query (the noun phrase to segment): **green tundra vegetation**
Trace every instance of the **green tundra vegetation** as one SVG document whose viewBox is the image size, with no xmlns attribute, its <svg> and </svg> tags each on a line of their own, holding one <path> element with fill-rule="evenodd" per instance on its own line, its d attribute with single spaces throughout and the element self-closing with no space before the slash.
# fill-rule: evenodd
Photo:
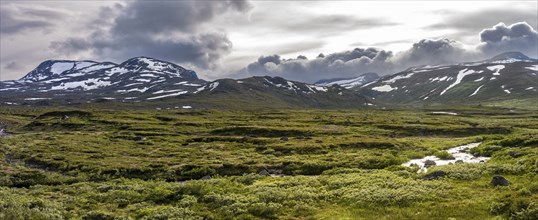
<svg viewBox="0 0 538 220">
<path fill-rule="evenodd" d="M 405 109 L 305 110 L 295 109 L 267 110 L 150 110 L 137 109 L 108 110 L 104 108 L 78 109 L 51 107 L 33 108 L 20 106 L 0 108 L 0 127 L 7 127 L 7 135 L 0 138 L 0 219 L 380 219 L 538 219 L 538 113 L 534 110 L 487 107 L 468 107 Z M 419 167 L 402 167 L 406 161 L 432 155 L 447 159 L 452 157 L 443 150 L 476 141 L 483 143 L 471 150 L 474 155 L 492 157 L 486 163 L 460 163 L 430 168 L 427 173 L 417 173 Z M 501 175 L 511 183 L 507 186 L 495 186 L 490 182 L 495 175 Z M 450 111 L 458 115 L 431 114 L 435 111 Z M 434 172 L 444 174 L 437 178 L 424 178 Z"/>
</svg>

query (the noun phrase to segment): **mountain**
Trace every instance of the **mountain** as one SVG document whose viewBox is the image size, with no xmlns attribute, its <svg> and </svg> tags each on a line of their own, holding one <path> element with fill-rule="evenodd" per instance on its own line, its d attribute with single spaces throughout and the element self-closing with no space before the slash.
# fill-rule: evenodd
<svg viewBox="0 0 538 220">
<path fill-rule="evenodd" d="M 376 73 L 365 73 L 358 76 L 359 77 L 349 78 L 344 78 L 324 79 L 320 80 L 314 83 L 317 85 L 324 86 L 339 85 L 345 88 L 350 89 L 354 88 L 367 84 L 376 80 L 380 78 L 379 77 Z"/>
<path fill-rule="evenodd" d="M 456 104 L 490 102 L 494 102 L 510 100 L 536 100 L 537 95 L 538 81 L 537 71 L 538 65 L 537 61 L 517 52 L 511 52 L 498 55 L 490 59 L 478 62 L 471 62 L 452 65 L 414 67 L 390 76 L 383 77 L 373 83 L 361 87 L 358 91 L 379 101 L 394 104 Z"/>
<path fill-rule="evenodd" d="M 367 98 L 339 86 L 320 86 L 287 80 L 277 77 L 253 77 L 241 80 L 222 79 L 210 82 L 198 78 L 195 72 L 172 63 L 147 57 L 135 57 L 119 64 L 108 62 L 58 60 L 47 60 L 19 80 L 7 81 L 0 81 L 0 91 L 2 95 L 2 104 L 26 104 L 75 103 L 89 103 L 107 101 L 145 103 L 184 103 L 190 105 L 195 104 L 205 107 L 228 105 L 236 103 L 263 106 L 300 107 L 358 107 L 372 105 Z"/>
<path fill-rule="evenodd" d="M 323 86 L 315 85 L 294 81 L 290 81 L 280 77 L 271 77 L 267 76 L 261 77 L 257 76 L 239 80 L 229 79 L 222 79 L 209 83 L 198 95 L 203 101 L 212 100 L 212 102 L 224 102 L 249 106 L 261 107 L 269 103 L 273 107 L 304 107 L 327 108 L 349 108 L 369 106 L 375 105 L 370 100 L 354 91 L 346 89 L 338 85 L 330 86 Z"/>
</svg>

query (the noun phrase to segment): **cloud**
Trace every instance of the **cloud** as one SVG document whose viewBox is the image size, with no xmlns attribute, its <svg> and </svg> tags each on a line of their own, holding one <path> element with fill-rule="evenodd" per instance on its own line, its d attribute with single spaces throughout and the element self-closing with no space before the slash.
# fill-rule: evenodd
<svg viewBox="0 0 538 220">
<path fill-rule="evenodd" d="M 463 45 L 456 41 L 442 38 L 440 39 L 425 39 L 413 44 L 411 48 L 398 54 L 395 59 L 395 62 L 399 64 L 403 68 L 420 65 L 437 65 L 442 64 L 455 63 L 473 58 L 477 58 L 476 54 L 473 52 L 465 50 Z"/>
<path fill-rule="evenodd" d="M 481 43 L 478 45 L 478 49 L 484 53 L 494 54 L 511 51 L 519 51 L 535 57 L 538 52 L 538 36 L 537 31 L 533 29 L 530 25 L 525 22 L 519 22 L 508 26 L 503 23 L 500 23 L 491 28 L 485 29 L 479 33 Z"/>
<path fill-rule="evenodd" d="M 0 33 L 8 35 L 12 35 L 26 31 L 40 31 L 47 34 L 56 24 L 56 23 L 67 15 L 63 12 L 45 7 L 34 7 L 15 5 L 3 5 L 0 8 Z"/>
<path fill-rule="evenodd" d="M 217 17 L 227 13 L 234 12 L 245 13 L 252 7 L 249 2 L 233 0 L 223 1 L 151 1 L 137 0 L 126 4 L 102 8 L 103 14 L 112 14 L 111 18 L 98 20 L 104 24 L 110 24 L 100 28 L 95 27 L 94 31 L 85 37 L 73 37 L 51 43 L 50 47 L 58 52 L 70 54 L 87 52 L 106 59 L 121 60 L 136 56 L 148 56 L 180 63 L 186 63 L 205 69 L 218 67 L 218 61 L 225 55 L 231 53 L 232 43 L 228 38 L 225 30 L 212 28 L 206 25 Z"/>
<path fill-rule="evenodd" d="M 272 75 L 300 81 L 313 82 L 321 79 L 354 77 L 362 73 L 375 72 L 381 75 L 392 74 L 414 66 L 450 64 L 487 59 L 503 52 L 512 51 L 520 51 L 532 56 L 536 56 L 538 39 L 536 30 L 523 21 L 507 26 L 503 22 L 491 28 L 485 29 L 480 32 L 480 43 L 468 47 L 457 41 L 444 38 L 434 39 L 423 39 L 415 43 L 408 49 L 395 54 L 393 52 L 374 48 L 356 48 L 352 50 L 334 53 L 327 55 L 321 54 L 314 59 L 310 60 L 303 56 L 291 59 L 283 59 L 280 55 L 263 56 L 243 69 L 238 71 L 237 75 Z"/>
<path fill-rule="evenodd" d="M 503 21 L 507 23 L 514 23 L 522 21 L 527 21 L 532 27 L 537 28 L 536 12 L 536 8 L 529 7 L 528 9 L 524 10 L 512 8 L 506 9 L 493 9 L 463 13 L 459 11 L 443 11 L 440 13 L 445 15 L 441 23 L 431 25 L 426 28 L 437 30 L 442 29 L 455 29 L 461 32 L 467 32 L 474 35 L 476 32 L 481 30 L 486 27 L 496 24 L 500 21 Z"/>
<path fill-rule="evenodd" d="M 21 66 L 16 62 L 14 61 L 12 61 L 8 63 L 4 66 L 6 68 L 4 69 L 13 70 L 17 70 L 21 68 Z"/>
<path fill-rule="evenodd" d="M 283 59 L 278 55 L 262 56 L 255 62 L 250 64 L 244 69 L 240 71 L 237 75 L 272 75 L 281 76 L 288 79 L 311 82 L 324 78 L 341 77 L 352 77 L 364 72 L 379 71 L 383 69 L 390 69 L 391 65 L 389 59 L 393 56 L 392 52 L 370 48 L 364 49 L 356 48 L 350 51 L 346 51 L 320 56 L 314 59 L 309 60 L 306 56 L 301 55 L 293 59 Z"/>
<path fill-rule="evenodd" d="M 282 59 L 280 55 L 262 56 L 255 62 L 250 64 L 245 68 L 241 70 L 239 75 L 273 75 L 299 81 L 314 82 L 321 79 L 334 78 L 345 78 L 358 76 L 360 74 L 370 72 L 375 72 L 381 75 L 392 74 L 396 72 L 401 71 L 413 66 L 447 64 L 471 60 L 479 58 L 479 54 L 473 51 L 468 51 L 464 49 L 463 45 L 458 42 L 447 39 L 423 39 L 418 42 L 413 44 L 411 48 L 402 52 L 395 54 L 393 52 L 374 48 L 356 48 L 352 50 L 333 53 L 328 55 L 320 54 L 314 59 L 308 60 L 305 56 L 301 56 L 291 59 Z"/>
</svg>

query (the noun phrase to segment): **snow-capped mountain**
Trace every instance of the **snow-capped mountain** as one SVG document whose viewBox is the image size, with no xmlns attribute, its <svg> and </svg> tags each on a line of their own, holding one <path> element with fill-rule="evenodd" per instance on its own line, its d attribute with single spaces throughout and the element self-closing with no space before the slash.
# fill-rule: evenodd
<svg viewBox="0 0 538 220">
<path fill-rule="evenodd" d="M 195 72 L 172 63 L 147 57 L 135 57 L 119 64 L 108 62 L 53 60 L 43 62 L 35 69 L 19 80 L 0 82 L 0 90 L 3 104 L 30 104 L 38 102 L 54 102 L 87 103 L 104 100 L 111 100 L 124 102 L 161 101 L 178 101 L 191 103 L 201 103 L 205 106 L 211 106 L 208 100 L 212 102 L 233 99 L 237 102 L 265 103 L 276 104 L 282 106 L 299 106 L 336 107 L 334 100 L 350 100 L 354 102 L 343 106 L 365 106 L 372 105 L 370 101 L 361 95 L 349 91 L 342 87 L 336 86 L 331 87 L 314 85 L 291 81 L 276 77 L 253 77 L 241 80 L 222 79 L 211 82 L 199 79 Z"/>
<path fill-rule="evenodd" d="M 0 82 L 0 89 L 5 97 L 19 97 L 27 99 L 59 99 L 67 97 L 83 100 L 95 99 L 97 97 L 109 98 L 128 97 L 132 99 L 147 99 L 181 93 L 182 94 L 195 92 L 207 82 L 198 78 L 196 73 L 175 64 L 146 57 L 136 57 L 119 64 L 108 62 L 81 61 L 51 60 L 43 62 L 35 69 L 19 80 Z"/>
<path fill-rule="evenodd" d="M 532 59 L 518 52 L 511 52 L 498 55 L 490 59 L 478 62 L 471 62 L 454 65 L 415 67 L 393 75 L 380 78 L 375 82 L 361 87 L 359 91 L 380 101 L 391 103 L 409 104 L 416 103 L 472 103 L 505 100 L 526 99 L 532 99 L 537 97 L 538 79 L 538 64 L 536 59 Z"/>
<path fill-rule="evenodd" d="M 376 80 L 380 78 L 379 77 L 376 73 L 365 73 L 358 76 L 359 77 L 349 78 L 344 78 L 326 79 L 320 80 L 315 83 L 317 85 L 324 86 L 339 85 L 345 88 L 349 89 L 356 88 L 363 85 L 367 84 Z"/>
</svg>

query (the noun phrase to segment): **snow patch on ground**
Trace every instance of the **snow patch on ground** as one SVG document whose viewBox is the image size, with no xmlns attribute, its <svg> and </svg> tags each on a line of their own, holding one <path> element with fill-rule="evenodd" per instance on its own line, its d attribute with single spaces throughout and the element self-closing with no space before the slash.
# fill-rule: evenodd
<svg viewBox="0 0 538 220">
<path fill-rule="evenodd" d="M 384 86 L 380 86 L 372 88 L 372 90 L 373 90 L 381 92 L 390 92 L 390 91 L 398 89 L 397 87 L 394 88 L 389 85 L 382 85 Z"/>
<path fill-rule="evenodd" d="M 23 100 L 29 101 L 44 100 L 49 100 L 52 98 L 26 98 Z"/>
<path fill-rule="evenodd" d="M 478 92 L 484 85 L 482 85 L 478 87 L 469 97 L 476 95 Z"/>
<path fill-rule="evenodd" d="M 220 82 L 213 82 L 215 83 L 211 83 L 209 86 L 210 91 L 212 91 L 216 88 L 218 87 L 219 83 Z"/>
<path fill-rule="evenodd" d="M 394 88 L 389 85 L 385 85 L 381 86 L 378 86 L 371 89 L 379 92 L 390 92 L 390 91 L 398 89 L 398 87 L 394 87 Z"/>
<path fill-rule="evenodd" d="M 529 67 L 524 67 L 527 69 L 535 71 L 538 71 L 538 65 L 534 65 Z"/>
<path fill-rule="evenodd" d="M 467 69 L 460 70 L 456 78 L 456 80 L 453 84 L 449 85 L 446 89 L 441 92 L 440 95 L 442 95 L 447 91 L 453 87 L 459 84 L 464 77 L 471 74 L 475 73 L 475 71 L 473 70 L 469 70 L 466 68 Z"/>
<path fill-rule="evenodd" d="M 167 93 L 175 92 L 184 91 L 181 89 L 177 89 L 179 90 L 160 90 L 152 93 L 154 94 L 158 94 Z"/>
<path fill-rule="evenodd" d="M 73 68 L 75 64 L 72 62 L 55 62 L 50 68 L 50 72 L 55 75 L 60 74 L 65 71 L 69 70 Z"/>
<path fill-rule="evenodd" d="M 119 90 L 116 92 L 121 93 L 137 92 L 138 92 L 142 93 L 146 91 L 150 88 L 152 87 L 145 87 L 141 89 L 139 88 L 135 88 L 127 90 Z"/>
<path fill-rule="evenodd" d="M 443 76 L 445 77 L 440 77 L 430 78 L 429 81 L 433 82 L 437 81 L 441 82 L 439 81 L 444 81 L 448 79 L 448 76 Z"/>
<path fill-rule="evenodd" d="M 415 72 L 411 72 L 413 73 L 409 73 L 405 75 L 399 75 L 392 78 L 388 80 L 382 81 L 385 83 L 389 83 L 389 84 L 393 83 L 398 80 L 403 79 L 409 78 L 414 75 Z"/>
<path fill-rule="evenodd" d="M 487 69 L 489 69 L 491 71 L 496 71 L 492 74 L 495 75 L 500 75 L 499 71 L 505 68 L 505 66 L 503 65 L 495 65 L 493 66 L 488 66 Z"/>
<path fill-rule="evenodd" d="M 476 80 L 474 80 L 474 82 L 478 82 L 483 80 L 485 78 L 483 77 L 480 78 Z"/>
<path fill-rule="evenodd" d="M 73 82 L 69 82 L 63 83 L 58 86 L 54 86 L 49 90 L 64 90 L 68 89 L 81 88 L 84 90 L 88 90 L 97 89 L 97 88 L 111 85 L 111 81 L 101 81 L 101 79 L 97 79 L 93 78 L 95 79 L 89 79 L 82 81 Z"/>
<path fill-rule="evenodd" d="M 147 98 L 147 100 L 161 99 L 162 98 L 168 97 L 181 95 L 186 93 L 189 91 L 183 91 L 175 93 L 159 96 Z"/>
<path fill-rule="evenodd" d="M 306 86 L 311 90 L 314 89 L 312 90 L 326 92 L 328 91 L 328 88 L 323 86 L 309 85 Z"/>
</svg>

